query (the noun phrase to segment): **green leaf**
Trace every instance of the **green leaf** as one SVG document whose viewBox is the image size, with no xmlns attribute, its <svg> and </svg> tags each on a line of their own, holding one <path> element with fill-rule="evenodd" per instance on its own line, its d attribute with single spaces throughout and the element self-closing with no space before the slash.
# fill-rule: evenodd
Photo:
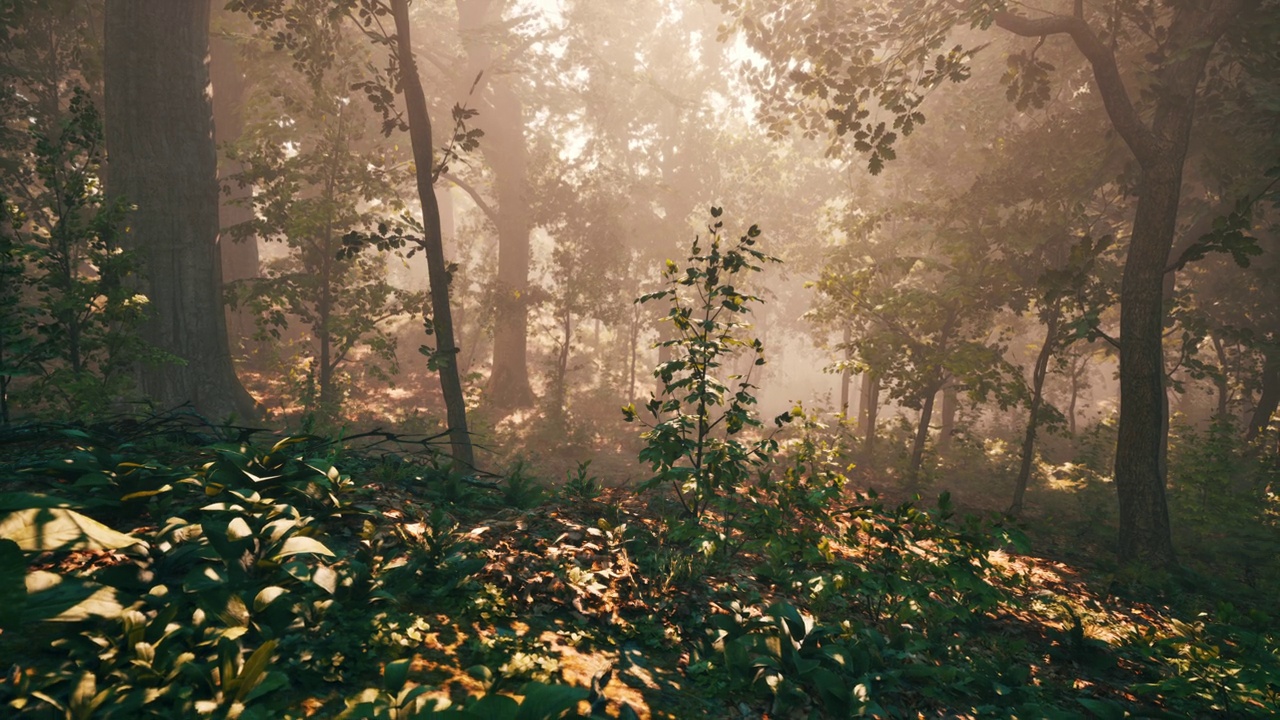
<svg viewBox="0 0 1280 720">
<path fill-rule="evenodd" d="M 97 521 L 75 511 L 64 508 L 33 508 L 11 513 L 0 519 L 0 537 L 15 541 L 24 551 L 37 552 L 68 550 L 102 550 L 126 548 L 138 545 L 146 547 L 145 541 L 112 529 Z"/>
<path fill-rule="evenodd" d="M 565 712 L 574 708 L 581 700 L 585 700 L 589 694 L 588 689 L 562 685 L 548 685 L 534 681 L 526 684 L 524 688 L 525 698 L 515 716 L 516 720 L 553 720 L 562 716 Z"/>
<path fill-rule="evenodd" d="M 275 638 L 266 642 L 255 650 L 245 662 L 235 680 L 235 701 L 242 702 L 248 695 L 264 678 L 278 642 Z"/>
<path fill-rule="evenodd" d="M 1130 715 L 1122 705 L 1114 701 L 1108 700 L 1085 698 L 1077 698 L 1077 702 L 1100 720 L 1122 720 Z"/>
<path fill-rule="evenodd" d="M 22 552 L 16 542 L 8 539 L 0 539 L 0 629 L 8 629 L 20 626 L 27 603 L 27 593 L 25 583 L 26 565 Z"/>
<path fill-rule="evenodd" d="M 287 592 L 285 588 L 277 586 L 268 586 L 257 593 L 254 599 L 253 608 L 255 612 L 260 612 L 269 606 L 279 597 Z"/>
<path fill-rule="evenodd" d="M 402 659 L 387 663 L 384 669 L 384 678 L 383 685 L 390 693 L 398 693 L 406 683 L 411 663 L 410 659 Z"/>
<path fill-rule="evenodd" d="M 25 582 L 27 611 L 23 617 L 26 622 L 38 621 L 73 622 L 93 617 L 112 619 L 120 616 L 124 608 L 118 599 L 116 589 L 75 578 L 68 578 L 48 571 L 36 571 L 26 575 Z"/>
<path fill-rule="evenodd" d="M 483 697 L 473 704 L 466 708 L 466 712 L 474 717 L 495 720 L 507 720 L 518 717 L 519 705 L 513 698 L 503 695 L 490 694 Z"/>
<path fill-rule="evenodd" d="M 10 492 L 8 493 L 0 493 L 0 512 L 7 512 L 43 508 L 84 508 L 83 504 L 71 501 L 64 498 L 35 493 L 21 492 Z"/>
<path fill-rule="evenodd" d="M 309 553 L 332 557 L 336 555 L 321 542 L 309 537 L 296 535 L 285 540 L 280 551 L 273 555 L 271 559 L 277 561 L 290 556 L 305 553 Z"/>
</svg>

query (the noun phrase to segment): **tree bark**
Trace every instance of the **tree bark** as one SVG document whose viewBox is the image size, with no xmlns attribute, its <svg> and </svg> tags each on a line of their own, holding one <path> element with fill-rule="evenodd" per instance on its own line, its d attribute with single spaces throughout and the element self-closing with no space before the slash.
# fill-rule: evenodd
<svg viewBox="0 0 1280 720">
<path fill-rule="evenodd" d="M 923 456 L 928 436 L 931 419 L 936 397 L 939 390 L 936 385 L 926 393 L 913 443 L 911 456 L 907 474 L 908 485 L 914 486 L 918 481 L 923 462 Z"/>
<path fill-rule="evenodd" d="M 237 62 L 235 43 L 228 38 L 214 35 L 210 40 L 210 73 L 213 95 L 214 138 L 216 148 L 237 141 L 243 130 L 242 105 L 246 82 Z M 242 172 L 242 163 L 230 161 L 219 152 L 218 173 L 220 189 L 219 226 L 221 230 L 252 220 L 253 212 L 249 200 L 252 194 L 252 187 L 242 187 L 228 179 Z M 219 244 L 223 284 L 258 277 L 260 260 L 256 237 L 234 242 L 224 233 Z M 230 345 L 233 349 L 253 333 L 253 318 L 247 308 L 226 311 Z"/>
<path fill-rule="evenodd" d="M 1043 403 L 1043 388 L 1047 376 L 1048 366 L 1056 345 L 1060 316 L 1054 311 L 1047 319 L 1045 339 L 1033 369 L 1032 384 L 1032 395 L 1030 403 L 1028 421 L 1021 450 L 1021 459 L 1019 473 L 1015 481 L 1014 498 L 1007 513 L 1016 517 L 1022 513 L 1025 494 L 1029 481 L 1034 455 L 1035 442 Z"/>
<path fill-rule="evenodd" d="M 210 5 L 206 2 L 159 0 L 108 0 L 105 16 L 104 63 L 106 140 L 110 158 L 107 190 L 135 205 L 121 236 L 124 245 L 137 251 L 143 275 L 140 290 L 150 299 L 150 311 L 140 330 L 144 340 L 178 360 L 139 372 L 139 386 L 157 405 L 171 407 L 190 402 L 202 414 L 220 420 L 232 416 L 253 417 L 254 403 L 235 376 L 229 351 L 221 293 L 217 174 L 208 66 Z"/>
<path fill-rule="evenodd" d="M 862 452 L 866 461 L 871 460 L 876 433 L 876 427 L 878 419 L 879 391 L 879 380 L 872 372 L 868 371 L 862 375 L 859 408 L 859 425 L 863 433 Z"/>
<path fill-rule="evenodd" d="M 937 448 L 938 457 L 945 458 L 950 454 L 955 430 L 955 421 L 958 410 L 958 390 L 955 385 L 949 383 L 943 390 L 943 402 L 941 410 L 941 419 Z"/>
<path fill-rule="evenodd" d="M 449 300 L 449 276 L 443 253 L 440 210 L 434 191 L 434 160 L 431 123 L 425 96 L 412 49 L 407 0 L 391 0 L 396 30 L 396 50 L 401 71 L 400 85 L 404 97 L 413 155 L 416 167 L 416 182 L 423 213 L 424 247 L 427 260 L 434 332 L 437 341 L 436 362 L 446 409 L 453 461 L 465 471 L 475 468 L 473 450 L 467 425 L 465 399 L 458 372 L 458 349 L 455 342 Z"/>
<path fill-rule="evenodd" d="M 496 23 L 501 6 L 488 0 L 457 0 L 460 33 L 470 66 L 467 83 L 483 71 L 486 90 L 475 125 L 486 132 L 479 146 L 495 177 L 499 246 L 494 331 L 493 364 L 488 386 L 488 399 L 497 408 L 508 409 L 532 405 L 534 398 L 530 383 L 527 357 L 528 341 L 530 238 L 530 215 L 527 170 L 528 156 L 522 104 L 507 75 L 496 67 L 493 50 L 486 35 Z"/>
<path fill-rule="evenodd" d="M 851 371 L 849 364 L 851 352 L 850 345 L 852 339 L 851 334 L 851 329 L 847 326 L 843 329 L 842 338 L 842 344 L 844 348 L 844 355 L 845 365 L 841 368 L 840 383 L 840 414 L 847 419 L 849 412 L 850 399 Z"/>
<path fill-rule="evenodd" d="M 1274 342 L 1266 347 L 1265 354 L 1266 359 L 1263 371 L 1260 395 L 1246 431 L 1245 440 L 1250 442 L 1257 438 L 1269 424 L 1280 403 L 1280 346 Z"/>
</svg>

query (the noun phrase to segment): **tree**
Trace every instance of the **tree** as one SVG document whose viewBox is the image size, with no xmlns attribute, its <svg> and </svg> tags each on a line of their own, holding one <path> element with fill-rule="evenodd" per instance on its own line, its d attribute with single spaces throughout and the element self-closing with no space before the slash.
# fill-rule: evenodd
<svg viewBox="0 0 1280 720">
<path fill-rule="evenodd" d="M 111 0 L 106 5 L 104 60 L 106 142 L 110 160 L 107 189 L 112 197 L 123 198 L 134 205 L 119 243 L 137 252 L 142 272 L 141 291 L 149 298 L 151 311 L 141 327 L 142 338 L 177 361 L 141 371 L 140 387 L 156 404 L 170 407 L 190 402 L 200 413 L 216 418 L 253 416 L 253 401 L 235 376 L 225 330 L 219 252 L 218 189 L 207 58 L 210 11 L 208 3 Z"/>
<path fill-rule="evenodd" d="M 454 106 L 455 132 L 437 165 L 433 144 L 431 119 L 412 44 L 407 0 L 300 0 L 284 5 L 270 0 L 233 0 L 227 7 L 244 12 L 262 29 L 270 32 L 277 47 L 289 50 L 298 66 L 310 77 L 319 79 L 332 67 L 342 24 L 349 19 L 374 46 L 387 49 L 385 68 L 370 64 L 371 76 L 352 85 L 352 89 L 362 91 L 383 119 L 384 134 L 398 131 L 409 132 L 422 219 L 420 224 L 407 214 L 403 218 L 421 237 L 389 232 L 382 226 L 372 238 L 349 233 L 343 240 L 351 251 L 371 241 L 385 247 L 412 242 L 427 258 L 431 313 L 425 322 L 429 333 L 436 337 L 436 348 L 422 348 L 429 358 L 429 367 L 437 371 L 445 404 L 452 456 L 462 471 L 474 468 L 474 454 L 467 425 L 465 399 L 458 371 L 458 347 L 455 340 L 450 302 L 450 270 L 444 258 L 440 207 L 434 191 L 435 181 L 460 151 L 476 148 L 479 132 L 465 129 L 464 122 L 475 114 L 459 106 Z M 403 111 L 395 105 L 396 95 L 403 95 Z"/>
<path fill-rule="evenodd" d="M 369 146 L 364 135 L 372 117 L 366 106 L 345 96 L 359 68 L 359 47 L 348 40 L 340 44 L 334 67 L 313 82 L 289 68 L 277 67 L 271 78 L 263 79 L 245 133 L 228 151 L 228 160 L 241 169 L 228 183 L 246 191 L 238 202 L 248 207 L 247 218 L 227 231 L 238 244 L 252 244 L 258 239 L 287 245 L 291 254 L 268 265 L 264 277 L 243 279 L 231 284 L 234 306 L 251 308 L 261 333 L 278 339 L 291 320 L 307 326 L 310 335 L 288 362 L 307 371 L 299 391 L 309 408 L 331 418 L 338 412 L 342 389 L 341 372 L 357 345 L 370 351 L 361 365 L 365 374 L 384 380 L 397 368 L 395 340 L 382 323 L 424 303 L 422 293 L 398 293 L 387 280 L 382 253 L 362 252 L 346 257 L 342 240 L 350 232 L 367 232 L 395 220 L 395 213 L 404 209 L 397 195 L 405 176 L 388 147 Z"/>
<path fill-rule="evenodd" d="M 493 362 L 488 391 L 491 402 L 498 408 L 513 408 L 531 405 L 534 399 L 529 380 L 528 355 L 530 236 L 531 225 L 528 171 L 528 155 L 523 104 L 512 80 L 512 58 L 503 56 L 516 44 L 502 15 L 506 2 L 489 0 L 457 0 L 459 31 L 468 60 L 467 81 L 483 73 L 478 122 L 486 138 L 480 149 L 493 172 L 498 249 L 495 302 Z"/>
<path fill-rule="evenodd" d="M 473 468 L 475 463 L 466 420 L 465 403 L 457 366 L 458 348 L 455 344 L 449 296 L 449 275 L 444 258 L 439 204 L 434 192 L 435 180 L 440 171 L 435 165 L 432 141 L 432 126 L 412 47 L 408 11 L 408 0 L 392 0 L 391 4 L 396 30 L 395 45 L 400 87 L 405 101 L 408 126 L 416 168 L 416 181 L 423 214 L 424 248 L 428 260 L 432 311 L 432 329 L 437 338 L 436 361 L 445 400 L 453 457 L 463 470 Z"/>
<path fill-rule="evenodd" d="M 972 52 L 959 45 L 939 53 L 960 26 L 997 27 L 1023 38 L 1064 38 L 1090 63 L 1095 87 L 1113 127 L 1139 164 L 1136 203 L 1121 288 L 1121 405 L 1115 474 L 1121 521 L 1118 548 L 1120 559 L 1165 567 L 1175 562 L 1161 461 L 1164 432 L 1163 281 L 1178 218 L 1183 169 L 1205 67 L 1223 35 L 1246 27 L 1262 6 L 1261 0 L 1212 0 L 1161 7 L 1146 3 L 1124 1 L 1096 10 L 1077 0 L 1064 12 L 1039 12 L 1032 18 L 1012 12 L 1007 6 L 945 0 L 899 5 L 823 3 L 819 10 L 810 2 L 777 2 L 761 10 L 735 0 L 719 0 L 751 45 L 774 62 L 751 77 L 763 100 L 763 117 L 781 133 L 794 123 L 804 132 L 827 132 L 837 145 L 847 135 L 855 149 L 868 155 L 873 172 L 893 157 L 897 133 L 909 134 L 926 119 L 920 109 L 928 91 L 949 80 L 967 80 Z M 1028 105 L 1047 101 L 1050 65 L 1036 58 L 1035 49 L 1009 57 L 1010 95 Z M 891 118 L 887 122 L 871 116 L 874 109 Z"/>
</svg>

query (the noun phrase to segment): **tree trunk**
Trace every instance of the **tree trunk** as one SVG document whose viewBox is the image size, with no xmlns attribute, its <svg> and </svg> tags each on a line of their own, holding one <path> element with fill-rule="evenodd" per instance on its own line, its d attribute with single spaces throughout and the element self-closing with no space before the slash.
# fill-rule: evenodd
<svg viewBox="0 0 1280 720">
<path fill-rule="evenodd" d="M 259 254 L 256 238 L 247 238 L 234 243 L 225 232 L 228 228 L 252 220 L 253 211 L 249 201 L 253 187 L 242 187 L 228 179 L 242 172 L 242 164 L 227 159 L 220 153 L 218 159 L 218 175 L 221 188 L 219 207 L 219 226 L 223 234 L 220 244 L 220 258 L 223 282 L 228 284 L 239 280 L 256 278 L 259 274 Z M 214 140 L 217 147 L 236 141 L 242 133 L 243 123 L 241 108 L 245 89 L 244 76 L 237 63 L 235 43 L 227 37 L 215 35 L 210 40 L 210 73 L 213 92 Z M 253 333 L 253 317 L 247 308 L 226 311 L 230 348 L 237 349 L 242 341 Z"/>
<path fill-rule="evenodd" d="M 906 479 L 909 486 L 913 487 L 917 484 L 923 463 L 923 456 L 929 432 L 929 427 L 938 390 L 935 385 L 925 396 L 914 440 Z"/>
<path fill-rule="evenodd" d="M 1140 168 L 1135 217 L 1121 283 L 1120 410 L 1115 470 L 1120 519 L 1118 551 L 1120 561 L 1162 568 L 1176 564 L 1169 522 L 1162 457 L 1167 421 L 1161 330 L 1165 316 L 1162 287 L 1177 223 L 1183 169 L 1194 119 L 1198 87 L 1215 45 L 1244 8 L 1257 6 L 1256 0 L 1216 0 L 1174 5 L 1167 29 L 1167 53 L 1151 73 L 1157 91 L 1149 121 L 1133 104 L 1112 49 L 1088 26 L 1079 3 L 1074 14 L 1031 19 L 1008 12 L 995 13 L 994 21 L 1000 27 L 1025 37 L 1043 37 L 1050 34 L 1067 34 L 1091 65 L 1099 94 L 1114 129 L 1132 151 Z"/>
<path fill-rule="evenodd" d="M 140 290 L 150 299 L 150 311 L 140 330 L 144 340 L 178 360 L 141 371 L 138 385 L 156 403 L 167 408 L 190 402 L 201 414 L 220 420 L 230 416 L 253 417 L 253 401 L 235 376 L 229 351 L 221 293 L 217 175 L 208 67 L 210 4 L 203 2 L 173 2 L 165 0 L 108 0 L 105 17 L 104 64 L 106 140 L 110 158 L 108 188 L 112 197 L 122 197 L 136 206 L 122 234 L 124 244 L 138 252 L 143 276 Z"/>
<path fill-rule="evenodd" d="M 458 372 L 458 349 L 455 343 L 449 299 L 449 276 L 443 253 L 440 211 L 434 191 L 434 163 L 431 122 L 424 93 L 412 49 L 407 0 L 391 0 L 396 30 L 396 46 L 401 72 L 400 85 L 404 96 L 416 173 L 417 188 L 423 212 L 424 247 L 427 260 L 432 311 L 432 324 L 437 342 L 436 363 L 446 408 L 453 461 L 465 472 L 475 468 L 473 451 L 467 425 L 465 399 Z"/>
<path fill-rule="evenodd" d="M 1267 345 L 1265 351 L 1265 364 L 1263 370 L 1260 395 L 1246 431 L 1245 440 L 1252 441 L 1258 437 L 1269 424 L 1280 403 L 1280 345 L 1273 343 Z"/>
<path fill-rule="evenodd" d="M 1083 385 L 1082 380 L 1089 364 L 1089 355 L 1082 354 L 1072 357 L 1070 372 L 1070 394 L 1067 417 L 1069 432 L 1073 439 L 1078 432 L 1077 421 L 1077 403 Z"/>
<path fill-rule="evenodd" d="M 851 353 L 850 345 L 851 341 L 851 329 L 847 326 L 843 329 L 842 338 L 842 346 L 844 350 L 844 364 L 841 370 L 840 381 L 840 414 L 847 419 L 849 412 L 849 402 L 851 379 L 851 369 L 849 365 Z"/>
<path fill-rule="evenodd" d="M 943 388 L 943 402 L 941 412 L 941 423 L 937 447 L 938 456 L 943 459 L 950 454 L 955 430 L 955 421 L 958 410 L 958 390 L 952 383 Z"/>
<path fill-rule="evenodd" d="M 871 460 L 876 433 L 876 427 L 878 419 L 879 391 L 880 393 L 879 380 L 873 373 L 868 371 L 862 375 L 859 410 L 859 425 L 863 433 L 863 443 L 862 451 L 865 460 Z"/>
<path fill-rule="evenodd" d="M 1058 313 L 1054 312 L 1047 318 L 1045 339 L 1033 369 L 1032 384 L 1032 393 L 1027 426 L 1022 445 L 1019 473 L 1015 481 L 1014 497 L 1008 513 L 1015 517 L 1021 514 L 1034 456 L 1035 441 L 1043 403 L 1043 388 L 1047 374 L 1048 365 L 1055 347 L 1060 319 Z"/>
<path fill-rule="evenodd" d="M 638 303 L 633 303 L 628 332 L 628 350 L 629 354 L 628 371 L 628 401 L 631 405 L 636 402 L 636 392 L 637 362 L 639 350 L 640 325 L 642 309 Z"/>
<path fill-rule="evenodd" d="M 1228 413 L 1230 398 L 1230 384 L 1227 372 L 1227 365 L 1226 348 L 1220 337 L 1213 335 L 1212 342 L 1218 364 L 1219 372 L 1213 379 L 1217 393 L 1217 405 L 1214 419 L 1225 419 Z"/>
<path fill-rule="evenodd" d="M 468 83 L 482 70 L 488 89 L 475 125 L 486 132 L 479 146 L 495 177 L 499 238 L 497 288 L 495 307 L 493 363 L 488 388 L 489 401 L 497 408 L 507 409 L 531 405 L 534 398 L 530 384 L 527 358 L 528 336 L 530 240 L 530 215 L 527 170 L 528 155 L 522 104 L 512 87 L 509 77 L 497 68 L 489 37 L 499 25 L 501 4 L 485 0 L 457 0 L 460 33 L 469 62 Z"/>
<path fill-rule="evenodd" d="M 573 328 L 573 313 L 566 308 L 560 318 L 563 341 L 559 349 L 556 366 L 555 393 L 555 407 L 562 417 L 567 409 L 567 376 Z"/>
</svg>

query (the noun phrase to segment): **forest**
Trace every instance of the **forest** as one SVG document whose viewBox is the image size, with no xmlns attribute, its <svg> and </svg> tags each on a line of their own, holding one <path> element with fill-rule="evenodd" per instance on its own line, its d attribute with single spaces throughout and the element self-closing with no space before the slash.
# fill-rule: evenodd
<svg viewBox="0 0 1280 720">
<path fill-rule="evenodd" d="M 0 0 L 0 716 L 31 719 L 554 718 L 1272 718 L 1280 706 L 1280 0 L 37 0 Z"/>
</svg>

